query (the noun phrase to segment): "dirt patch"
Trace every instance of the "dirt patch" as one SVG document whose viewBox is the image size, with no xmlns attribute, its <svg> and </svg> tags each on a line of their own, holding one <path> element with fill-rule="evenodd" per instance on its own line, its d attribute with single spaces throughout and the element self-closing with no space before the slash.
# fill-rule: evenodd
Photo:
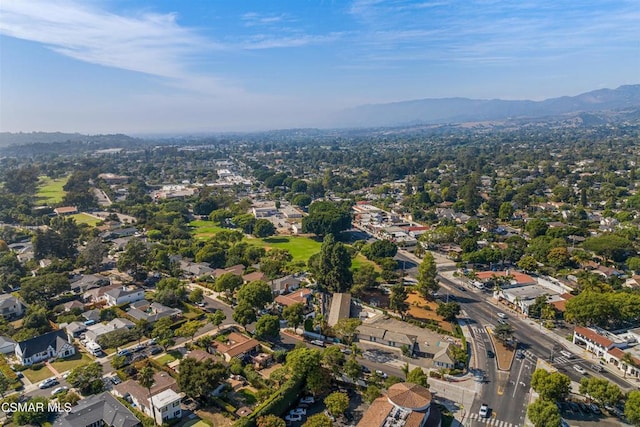
<svg viewBox="0 0 640 427">
<path fill-rule="evenodd" d="M 217 408 L 208 408 L 201 410 L 197 410 L 196 413 L 201 419 L 209 421 L 213 426 L 220 427 L 228 427 L 232 426 L 235 420 L 226 417 L 219 413 Z"/>
<path fill-rule="evenodd" d="M 453 333 L 453 327 L 450 322 L 444 320 L 442 316 L 437 315 L 436 311 L 438 306 L 437 302 L 433 301 L 428 301 L 416 292 L 413 292 L 408 295 L 407 301 L 409 304 L 409 315 L 414 319 L 423 321 L 432 320 L 437 321 L 442 329 Z"/>
<path fill-rule="evenodd" d="M 489 335 L 492 342 L 496 351 L 496 357 L 497 365 L 499 370 L 508 371 L 510 370 L 513 361 L 515 357 L 515 350 L 510 347 L 505 346 L 503 343 L 496 339 L 491 330 L 489 330 Z"/>
</svg>

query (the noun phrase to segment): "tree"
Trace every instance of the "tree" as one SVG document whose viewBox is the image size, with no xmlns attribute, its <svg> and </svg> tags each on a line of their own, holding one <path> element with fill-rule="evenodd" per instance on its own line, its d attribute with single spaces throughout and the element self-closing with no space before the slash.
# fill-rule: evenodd
<svg viewBox="0 0 640 427">
<path fill-rule="evenodd" d="M 324 366 L 335 374 L 338 374 L 341 368 L 345 361 L 345 357 L 344 355 L 338 346 L 329 346 L 322 351 L 322 362 Z"/>
<path fill-rule="evenodd" d="M 616 385 L 603 378 L 591 377 L 581 378 L 579 390 L 581 394 L 587 395 L 604 406 L 613 406 L 623 399 L 623 394 L 620 388 Z"/>
<path fill-rule="evenodd" d="M 170 307 L 176 307 L 181 306 L 183 301 L 187 295 L 186 287 L 179 279 L 172 277 L 164 278 L 159 281 L 156 286 L 156 292 L 154 295 L 154 301 Z"/>
<path fill-rule="evenodd" d="M 530 255 L 525 255 L 517 262 L 517 266 L 526 272 L 531 272 L 536 271 L 538 267 L 538 263 L 534 257 Z"/>
<path fill-rule="evenodd" d="M 612 319 L 618 318 L 620 313 L 618 309 L 611 304 L 611 300 L 608 295 L 600 292 L 588 290 L 584 290 L 578 295 L 566 302 L 565 309 L 565 319 L 583 325 L 592 325 L 605 326 Z"/>
<path fill-rule="evenodd" d="M 251 214 L 242 214 L 236 216 L 232 218 L 232 222 L 235 226 L 239 228 L 246 234 L 251 234 L 256 223 L 256 218 Z"/>
<path fill-rule="evenodd" d="M 510 220 L 513 216 L 514 210 L 513 205 L 509 202 L 504 202 L 500 205 L 499 209 L 498 218 L 502 220 L 506 221 Z"/>
<path fill-rule="evenodd" d="M 238 306 L 244 303 L 259 310 L 263 308 L 269 303 L 273 301 L 273 294 L 271 288 L 266 282 L 260 281 L 254 281 L 241 287 L 237 294 Z"/>
<path fill-rule="evenodd" d="M 242 286 L 243 282 L 242 277 L 232 273 L 224 273 L 217 278 L 214 285 L 214 289 L 218 292 L 225 292 L 230 299 L 234 292 Z"/>
<path fill-rule="evenodd" d="M 633 243 L 628 238 L 613 234 L 600 234 L 602 235 L 589 237 L 583 242 L 583 248 L 595 252 L 595 253 L 615 262 L 624 262 L 627 257 L 635 255 Z"/>
<path fill-rule="evenodd" d="M 350 345 L 357 332 L 357 328 L 362 324 L 362 320 L 355 318 L 344 318 L 339 320 L 333 327 L 334 332 L 339 336 L 346 345 Z"/>
<path fill-rule="evenodd" d="M 136 280 L 143 280 L 147 275 L 147 271 L 145 270 L 145 266 L 149 259 L 149 251 L 145 242 L 138 238 L 133 238 L 126 243 L 125 250 L 118 256 L 117 266 L 119 271 L 129 271 Z"/>
<path fill-rule="evenodd" d="M 180 390 L 193 399 L 200 400 L 207 398 L 228 375 L 228 369 L 222 364 L 209 359 L 198 361 L 190 357 L 187 357 L 181 360 L 178 378 L 178 383 Z"/>
<path fill-rule="evenodd" d="M 344 206 L 328 201 L 316 201 L 310 205 L 308 215 L 302 219 L 302 229 L 303 233 L 312 233 L 320 236 L 324 236 L 330 234 L 337 234 L 351 227 L 351 215 L 349 206 Z"/>
<path fill-rule="evenodd" d="M 374 288 L 377 284 L 377 278 L 379 277 L 379 273 L 375 269 L 373 265 L 367 263 L 361 265 L 353 274 L 353 281 L 355 286 L 360 286 L 364 289 L 369 289 Z"/>
<path fill-rule="evenodd" d="M 140 385 L 148 390 L 148 399 L 151 400 L 151 387 L 155 384 L 154 375 L 154 369 L 147 365 L 141 369 L 138 374 L 138 381 Z M 155 410 L 155 406 L 151 405 L 153 414 L 153 418 L 155 421 L 156 417 Z"/>
<path fill-rule="evenodd" d="M 359 378 L 362 372 L 362 366 L 353 358 L 349 358 L 344 365 L 344 371 L 345 375 L 355 381 Z"/>
<path fill-rule="evenodd" d="M 321 248 L 320 256 L 317 269 L 315 276 L 318 284 L 321 288 L 328 289 L 334 292 L 345 292 L 349 290 L 353 284 L 353 278 L 351 270 L 351 257 L 343 244 L 335 241 L 333 234 L 327 234 L 324 239 Z"/>
<path fill-rule="evenodd" d="M 540 398 L 528 406 L 527 411 L 527 416 L 534 425 L 536 427 L 560 427 L 562 419 L 558 408 L 554 402 Z"/>
<path fill-rule="evenodd" d="M 234 320 L 244 327 L 249 324 L 256 321 L 257 318 L 255 309 L 252 306 L 245 302 L 236 305 L 233 315 L 233 320 Z"/>
<path fill-rule="evenodd" d="M 280 322 L 278 316 L 266 314 L 261 317 L 256 323 L 255 332 L 256 337 L 260 339 L 274 339 L 278 337 L 280 332 Z"/>
<path fill-rule="evenodd" d="M 565 266 L 569 264 L 570 260 L 570 255 L 566 247 L 558 247 L 551 249 L 547 255 L 547 261 L 549 265 L 556 268 L 560 268 Z"/>
<path fill-rule="evenodd" d="M 215 325 L 217 327 L 219 327 L 226 318 L 226 314 L 221 310 L 219 309 L 212 313 L 207 314 L 207 317 L 208 321 Z"/>
<path fill-rule="evenodd" d="M 297 194 L 291 199 L 291 203 L 296 206 L 302 207 L 303 208 L 309 206 L 313 200 L 312 197 L 306 194 Z"/>
<path fill-rule="evenodd" d="M 262 416 L 257 419 L 257 427 L 285 427 L 286 423 L 283 419 L 276 416 L 277 415 L 270 414 Z"/>
<path fill-rule="evenodd" d="M 380 388 L 374 385 L 369 385 L 365 390 L 363 394 L 364 399 L 367 403 L 371 404 L 375 400 L 382 395 Z"/>
<path fill-rule="evenodd" d="M 190 337 L 192 341 L 196 333 L 197 333 L 201 326 L 200 322 L 196 320 L 191 320 L 181 325 L 175 332 L 176 335 L 186 337 Z"/>
<path fill-rule="evenodd" d="M 198 287 L 194 288 L 189 294 L 189 301 L 193 303 L 198 303 L 204 300 L 204 294 L 202 289 Z"/>
<path fill-rule="evenodd" d="M 174 338 L 175 334 L 172 328 L 173 322 L 169 317 L 164 317 L 155 322 L 152 332 L 152 337 L 156 339 L 157 341 L 165 350 L 174 343 Z"/>
<path fill-rule="evenodd" d="M 418 282 L 416 286 L 417 289 L 424 298 L 428 297 L 430 293 L 435 292 L 439 289 L 439 285 L 436 279 L 437 272 L 435 260 L 432 254 L 427 251 L 418 269 L 418 274 L 417 278 Z"/>
<path fill-rule="evenodd" d="M 539 236 L 543 236 L 546 232 L 549 227 L 545 221 L 540 219 L 534 218 L 536 219 L 532 219 L 526 223 L 525 228 L 526 232 L 528 233 L 530 238 L 532 239 Z"/>
<path fill-rule="evenodd" d="M 51 415 L 48 409 L 49 398 L 41 396 L 35 396 L 29 400 L 29 405 L 24 409 L 30 409 L 32 410 L 21 410 L 13 413 L 12 419 L 15 424 L 20 426 L 25 425 L 43 425 L 48 420 Z M 39 408 L 44 408 L 43 410 L 39 410 Z M 18 408 L 22 409 L 22 407 Z"/>
<path fill-rule="evenodd" d="M 361 252 L 367 259 L 372 260 L 376 260 L 382 258 L 392 258 L 396 255 L 398 248 L 396 244 L 390 241 L 386 240 L 378 240 L 370 244 L 367 244 L 362 247 Z"/>
<path fill-rule="evenodd" d="M 391 292 L 389 303 L 389 307 L 401 315 L 403 321 L 409 308 L 409 304 L 406 302 L 408 295 L 406 288 L 401 284 L 397 284 L 392 287 Z"/>
<path fill-rule="evenodd" d="M 640 391 L 635 390 L 628 392 L 626 403 L 625 401 L 624 413 L 627 419 L 635 426 L 640 426 Z"/>
<path fill-rule="evenodd" d="M 321 413 L 310 416 L 307 420 L 301 427 L 332 427 L 333 423 L 329 417 L 322 413 Z"/>
<path fill-rule="evenodd" d="M 303 322 L 304 316 L 304 305 L 301 303 L 296 303 L 291 305 L 284 308 L 282 312 L 282 316 L 289 326 L 293 327 L 294 331 Z"/>
<path fill-rule="evenodd" d="M 531 385 L 534 390 L 540 395 L 541 399 L 544 399 L 552 401 L 558 401 L 563 399 L 569 394 L 571 381 L 569 377 L 563 374 L 556 372 L 550 373 L 543 369 L 536 369 L 532 376 Z"/>
<path fill-rule="evenodd" d="M 99 393 L 103 390 L 104 386 L 102 378 L 103 368 L 100 363 L 95 362 L 90 364 L 77 367 L 71 371 L 67 379 L 70 384 L 84 395 L 95 394 Z"/>
<path fill-rule="evenodd" d="M 416 367 L 408 373 L 407 377 L 406 382 L 417 384 L 429 389 L 428 378 L 424 371 L 420 367 Z"/>
<path fill-rule="evenodd" d="M 127 365 L 127 357 L 123 355 L 117 355 L 117 354 L 112 357 L 111 362 L 111 366 L 115 369 L 120 369 Z"/>
<path fill-rule="evenodd" d="M 495 327 L 494 333 L 496 337 L 499 341 L 503 343 L 507 343 L 511 340 L 513 333 L 513 329 L 511 325 L 509 324 L 500 324 Z"/>
<path fill-rule="evenodd" d="M 436 310 L 436 313 L 444 318 L 444 320 L 453 321 L 460 312 L 460 305 L 455 302 L 450 302 L 448 303 L 443 303 L 439 304 Z"/>
<path fill-rule="evenodd" d="M 327 409 L 332 415 L 337 416 L 342 415 L 346 410 L 349 406 L 349 398 L 347 394 L 342 392 L 333 392 L 327 396 L 324 400 L 324 404 L 326 405 Z"/>
<path fill-rule="evenodd" d="M 87 242 L 84 248 L 80 251 L 79 263 L 89 268 L 93 271 L 99 271 L 104 258 L 108 253 L 108 247 L 103 243 L 101 238 L 97 237 Z"/>
<path fill-rule="evenodd" d="M 9 382 L 5 375 L 0 373 L 0 395 L 3 399 L 9 387 Z"/>
<path fill-rule="evenodd" d="M 253 228 L 252 234 L 257 237 L 262 238 L 274 235 L 276 230 L 272 222 L 266 219 L 258 219 L 255 224 Z"/>
</svg>

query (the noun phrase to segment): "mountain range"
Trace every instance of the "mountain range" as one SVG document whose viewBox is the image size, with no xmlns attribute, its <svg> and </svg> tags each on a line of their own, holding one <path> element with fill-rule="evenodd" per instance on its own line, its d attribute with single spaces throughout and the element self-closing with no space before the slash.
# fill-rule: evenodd
<svg viewBox="0 0 640 427">
<path fill-rule="evenodd" d="M 547 99 L 542 101 L 518 100 L 451 98 L 424 99 L 381 104 L 364 105 L 342 111 L 333 121 L 336 127 L 381 127 L 414 125 L 496 121 L 549 117 L 580 113 L 634 109 L 640 108 L 640 84 L 620 86 L 616 89 L 600 89 L 578 95 Z"/>
</svg>

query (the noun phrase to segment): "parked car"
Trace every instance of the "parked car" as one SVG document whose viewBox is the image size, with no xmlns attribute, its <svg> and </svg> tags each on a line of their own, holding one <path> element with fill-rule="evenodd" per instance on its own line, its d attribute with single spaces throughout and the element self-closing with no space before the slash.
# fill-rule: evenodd
<svg viewBox="0 0 640 427">
<path fill-rule="evenodd" d="M 45 389 L 53 386 L 59 384 L 58 380 L 55 378 L 48 378 L 41 382 L 39 386 L 40 389 Z"/>
<path fill-rule="evenodd" d="M 68 390 L 68 387 L 64 386 L 62 386 L 55 388 L 51 393 L 52 396 L 55 396 L 60 393 L 64 392 Z"/>
<path fill-rule="evenodd" d="M 573 365 L 573 369 L 580 373 L 580 374 L 585 375 L 587 374 L 586 370 L 580 366 L 578 365 Z"/>
<path fill-rule="evenodd" d="M 150 353 L 151 355 L 155 355 L 161 353 L 163 351 L 161 347 L 155 346 L 151 348 L 150 349 Z"/>
<path fill-rule="evenodd" d="M 462 286 L 458 286 L 458 289 L 461 291 L 466 292 L 466 288 Z"/>
<path fill-rule="evenodd" d="M 324 347 L 325 345 L 324 341 L 315 339 L 317 340 L 311 340 L 310 343 L 317 346 Z"/>
<path fill-rule="evenodd" d="M 297 408 L 290 411 L 290 415 L 306 415 L 306 409 L 302 408 Z"/>
<path fill-rule="evenodd" d="M 487 418 L 489 415 L 489 408 L 487 404 L 483 403 L 480 408 L 479 413 L 479 417 L 482 418 Z"/>
<path fill-rule="evenodd" d="M 366 374 L 370 374 L 371 372 L 371 370 L 367 367 L 363 365 L 362 366 L 362 372 Z"/>
<path fill-rule="evenodd" d="M 315 402 L 314 397 L 312 396 L 306 396 L 300 399 L 300 403 L 305 404 L 311 404 Z"/>
<path fill-rule="evenodd" d="M 294 415 L 288 414 L 290 415 L 285 416 L 285 421 L 293 422 L 297 422 L 302 421 L 302 415 L 296 414 L 298 415 Z"/>
<path fill-rule="evenodd" d="M 110 378 L 110 381 L 115 385 L 117 385 L 121 383 L 122 382 L 118 376 L 114 376 Z"/>
<path fill-rule="evenodd" d="M 123 350 L 119 350 L 117 353 L 118 356 L 127 356 L 131 354 L 131 351 L 128 349 L 121 349 Z"/>
<path fill-rule="evenodd" d="M 602 372 L 604 371 L 604 367 L 598 364 L 591 364 L 590 367 L 593 370 L 597 372 Z"/>
<path fill-rule="evenodd" d="M 516 355 L 517 358 L 520 359 L 524 359 L 525 357 L 525 355 L 523 351 L 521 350 L 517 350 Z"/>
<path fill-rule="evenodd" d="M 384 379 L 388 378 L 388 375 L 384 372 L 380 370 L 376 370 L 375 372 L 382 378 Z"/>
<path fill-rule="evenodd" d="M 600 409 L 596 404 L 592 403 L 589 406 L 590 410 L 596 414 L 600 414 L 602 413 Z"/>
</svg>

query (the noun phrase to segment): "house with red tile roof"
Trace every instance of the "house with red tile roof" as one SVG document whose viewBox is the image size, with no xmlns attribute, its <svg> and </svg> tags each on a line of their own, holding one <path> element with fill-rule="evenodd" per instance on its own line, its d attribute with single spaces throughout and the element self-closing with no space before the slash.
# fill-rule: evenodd
<svg viewBox="0 0 640 427">
<path fill-rule="evenodd" d="M 603 357 L 614 348 L 624 349 L 628 347 L 627 341 L 615 335 L 601 329 L 590 328 L 579 326 L 574 328 L 573 343 L 585 348 L 588 351 L 594 354 L 598 357 Z"/>
</svg>

